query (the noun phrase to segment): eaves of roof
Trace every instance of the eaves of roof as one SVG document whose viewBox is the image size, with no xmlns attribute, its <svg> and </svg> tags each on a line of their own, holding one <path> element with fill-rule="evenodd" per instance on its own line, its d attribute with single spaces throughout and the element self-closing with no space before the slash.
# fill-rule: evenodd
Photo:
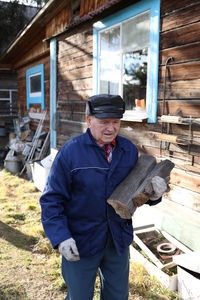
<svg viewBox="0 0 200 300">
<path fill-rule="evenodd" d="M 123 8 L 138 1 L 139 0 L 110 0 L 110 1 L 103 5 L 97 9 L 88 13 L 88 14 L 81 17 L 77 18 L 73 21 L 61 32 L 51 37 L 46 39 L 47 41 L 52 39 L 53 38 L 58 37 L 68 32 L 78 26 L 82 24 L 90 21 L 95 20 L 99 17 L 100 18 L 106 17 L 109 13 L 112 8 L 113 11 L 114 7 L 117 11 L 119 8 Z"/>
<path fill-rule="evenodd" d="M 44 30 L 45 26 L 50 20 L 54 15 L 54 10 L 62 9 L 62 6 L 67 3 L 62 0 L 49 0 L 45 6 L 39 10 L 39 11 L 27 26 L 22 30 L 0 58 L 0 64 L 8 64 L 11 57 L 15 56 L 18 50 L 25 44 L 28 37 L 33 36 L 37 34 L 41 34 L 41 31 Z M 113 12 L 123 8 L 129 5 L 139 1 L 140 0 L 111 0 L 95 10 L 90 12 L 86 15 L 79 17 L 74 20 L 72 19 L 71 23 L 61 32 L 49 38 L 45 39 L 45 35 L 43 39 L 48 41 L 52 38 L 58 37 L 61 35 L 66 33 L 80 25 L 87 22 L 101 18 L 105 17 L 112 11 Z"/>
<path fill-rule="evenodd" d="M 0 58 L 0 62 L 1 64 L 6 63 L 8 63 L 9 59 L 12 55 L 16 55 L 19 46 L 24 44 L 28 36 L 34 36 L 41 32 L 42 28 L 44 30 L 46 24 L 47 24 L 54 14 L 54 10 L 59 6 L 63 7 L 62 6 L 65 1 L 61 0 L 49 0 L 44 7 L 41 8 L 35 16 L 18 34 L 16 38 L 8 47 L 5 51 Z"/>
</svg>

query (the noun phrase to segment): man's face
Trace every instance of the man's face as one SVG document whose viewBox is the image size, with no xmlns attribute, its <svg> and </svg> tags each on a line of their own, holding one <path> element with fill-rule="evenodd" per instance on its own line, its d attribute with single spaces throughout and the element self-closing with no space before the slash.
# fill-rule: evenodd
<svg viewBox="0 0 200 300">
<path fill-rule="evenodd" d="M 102 144 L 108 144 L 112 142 L 114 138 L 116 138 L 120 128 L 120 119 L 114 118 L 99 119 L 93 116 L 87 116 L 86 118 L 88 126 L 90 129 L 92 135 L 96 141 Z"/>
</svg>

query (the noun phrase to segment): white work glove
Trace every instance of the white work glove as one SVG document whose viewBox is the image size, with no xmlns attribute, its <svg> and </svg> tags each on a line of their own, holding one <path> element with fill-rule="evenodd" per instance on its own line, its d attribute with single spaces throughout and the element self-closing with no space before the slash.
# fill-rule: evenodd
<svg viewBox="0 0 200 300">
<path fill-rule="evenodd" d="M 153 190 L 153 194 L 150 198 L 150 200 L 156 200 L 160 198 L 168 189 L 167 183 L 166 183 L 165 179 L 161 178 L 163 177 L 156 176 L 152 178 L 151 182 Z"/>
<path fill-rule="evenodd" d="M 70 238 L 60 243 L 58 247 L 59 252 L 69 261 L 76 261 L 80 260 L 79 253 L 76 244 L 75 240 L 72 238 Z"/>
</svg>

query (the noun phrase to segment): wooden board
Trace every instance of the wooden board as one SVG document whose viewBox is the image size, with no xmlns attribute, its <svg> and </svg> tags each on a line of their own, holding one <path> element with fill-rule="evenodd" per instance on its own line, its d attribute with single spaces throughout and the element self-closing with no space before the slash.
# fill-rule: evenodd
<svg viewBox="0 0 200 300">
<path fill-rule="evenodd" d="M 186 117 L 192 117 L 197 118 L 199 117 L 200 105 L 200 101 L 198 100 L 194 101 L 188 100 L 189 101 L 177 100 L 168 100 L 170 101 L 166 101 L 165 108 L 166 106 L 165 112 L 166 114 L 175 115 L 180 115 Z M 163 104 L 160 100 L 158 103 L 158 115 L 162 115 L 163 108 Z"/>
<path fill-rule="evenodd" d="M 194 5 L 199 3 L 199 0 L 190 0 L 174 1 L 167 1 L 165 0 L 161 2 L 161 15 L 170 13 L 174 11 L 179 10 L 188 6 L 190 7 Z"/>
<path fill-rule="evenodd" d="M 193 4 L 195 5 L 185 7 L 185 9 L 183 5 L 181 9 L 173 11 L 173 13 L 166 15 L 161 21 L 161 31 L 165 31 L 170 30 L 177 27 L 186 26 L 187 24 L 194 23 L 200 21 L 200 6 L 198 1 L 197 3 Z"/>
<path fill-rule="evenodd" d="M 175 37 L 175 38 L 174 42 L 171 36 L 171 32 L 170 31 L 169 40 L 169 44 L 166 40 L 164 35 L 163 38 L 164 42 L 165 40 L 166 45 L 165 45 L 167 49 L 161 50 L 160 51 L 160 63 L 161 65 L 165 65 L 167 58 L 171 56 L 173 57 L 173 62 L 170 62 L 170 64 L 175 64 L 183 62 L 187 62 L 191 61 L 198 60 L 200 59 L 200 42 L 196 42 L 196 38 L 198 38 L 198 37 L 195 37 L 195 41 L 191 46 L 191 43 L 186 45 L 177 43 L 179 39 Z M 190 38 L 195 36 L 192 33 L 189 33 Z M 198 33 L 200 30 L 200 22 L 199 24 Z M 174 46 L 175 45 L 172 49 L 167 47 L 171 47 Z M 199 34 L 199 40 L 200 40 L 200 32 Z M 170 46 L 170 42 L 172 42 L 171 44 Z"/>
<path fill-rule="evenodd" d="M 200 61 L 193 61 L 191 62 L 186 64 L 186 63 L 170 65 L 167 69 L 166 79 L 171 82 L 175 81 L 186 80 L 193 80 L 200 79 Z M 159 81 L 161 82 L 164 80 L 165 68 L 166 67 L 162 66 L 159 71 Z"/>
<path fill-rule="evenodd" d="M 172 100 L 184 99 L 188 100 L 189 99 L 193 100 L 195 99 L 199 100 L 200 98 L 200 79 L 195 79 L 197 80 L 189 80 L 185 81 L 181 80 L 182 81 L 167 82 L 165 89 L 165 99 Z M 162 100 L 164 96 L 164 84 L 160 82 L 159 86 L 158 99 L 160 99 Z"/>
</svg>

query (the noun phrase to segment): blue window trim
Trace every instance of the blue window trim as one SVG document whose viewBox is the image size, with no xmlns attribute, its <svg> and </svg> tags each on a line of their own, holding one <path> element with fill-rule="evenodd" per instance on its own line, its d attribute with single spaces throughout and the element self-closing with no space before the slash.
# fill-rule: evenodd
<svg viewBox="0 0 200 300">
<path fill-rule="evenodd" d="M 56 130 L 56 98 L 57 92 L 56 94 L 57 88 L 57 70 L 56 66 L 57 60 L 56 61 L 57 47 L 57 42 L 56 38 L 52 38 L 54 39 L 50 40 L 50 144 L 51 148 L 56 148 L 57 133 Z"/>
<path fill-rule="evenodd" d="M 45 103 L 44 98 L 45 100 L 44 93 L 44 66 L 45 65 L 41 64 L 27 70 L 26 73 L 26 83 L 27 101 L 27 109 L 30 109 L 30 104 L 41 104 L 41 108 L 44 109 L 45 107 Z M 29 79 L 30 75 L 37 74 L 37 73 L 41 73 L 41 96 L 35 97 L 30 97 L 30 88 Z"/>
<path fill-rule="evenodd" d="M 99 89 L 98 84 L 98 52 L 99 46 L 98 33 L 102 30 L 104 30 L 125 20 L 135 16 L 148 10 L 152 11 L 151 12 L 150 27 L 150 44 L 149 61 L 148 72 L 147 76 L 148 80 L 147 96 L 148 102 L 147 100 L 148 123 L 155 123 L 157 118 L 157 103 L 158 83 L 159 61 L 159 42 L 160 20 L 160 0 L 142 0 L 102 20 L 98 22 L 93 25 L 93 75 L 94 83 L 93 90 L 94 94 L 97 94 Z"/>
</svg>

